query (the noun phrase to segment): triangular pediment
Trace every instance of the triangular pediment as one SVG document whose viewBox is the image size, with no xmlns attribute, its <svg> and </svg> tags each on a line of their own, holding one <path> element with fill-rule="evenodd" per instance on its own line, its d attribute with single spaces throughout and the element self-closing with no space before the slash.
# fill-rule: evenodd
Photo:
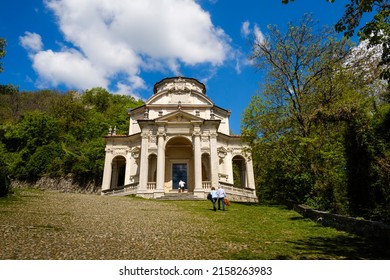
<svg viewBox="0 0 390 280">
<path fill-rule="evenodd" d="M 179 122 L 183 123 L 202 122 L 204 121 L 204 119 L 191 114 L 180 110 L 178 110 L 156 119 L 155 118 L 155 122 L 162 122 L 179 123 Z"/>
</svg>

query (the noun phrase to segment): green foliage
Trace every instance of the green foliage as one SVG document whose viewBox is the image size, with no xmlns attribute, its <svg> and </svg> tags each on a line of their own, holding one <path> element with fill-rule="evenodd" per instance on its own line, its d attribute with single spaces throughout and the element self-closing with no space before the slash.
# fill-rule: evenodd
<svg viewBox="0 0 390 280">
<path fill-rule="evenodd" d="M 365 13 L 369 13 L 376 9 L 376 13 L 371 21 L 367 22 L 360 30 L 358 33 L 360 40 L 369 40 L 369 47 L 377 46 L 381 46 L 382 50 L 380 66 L 382 66 L 382 70 L 381 77 L 390 82 L 390 70 L 389 66 L 390 62 L 390 46 L 389 42 L 390 32 L 390 3 L 386 0 L 375 0 L 365 1 L 361 0 L 359 1 L 351 0 L 351 3 L 347 4 L 344 16 L 339 20 L 335 27 L 338 32 L 344 32 L 344 36 L 351 37 L 354 35 L 356 29 L 360 24 L 362 18 Z"/>
<path fill-rule="evenodd" d="M 5 48 L 6 44 L 6 40 L 2 38 L 0 38 L 0 73 L 4 71 L 3 66 L 1 60 L 5 55 L 6 53 Z"/>
<path fill-rule="evenodd" d="M 242 125 L 242 134 L 251 147 L 259 195 L 261 200 L 269 201 L 291 199 L 319 209 L 344 214 L 360 215 L 369 218 L 374 216 L 382 221 L 388 221 L 390 200 L 389 192 L 390 172 L 389 119 L 388 106 L 385 100 L 386 90 L 381 83 L 368 83 L 365 78 L 366 72 L 360 68 L 346 68 L 344 62 L 348 57 L 349 43 L 344 39 L 337 41 L 330 30 L 314 30 L 314 22 L 306 15 L 298 25 L 289 24 L 289 29 L 283 33 L 273 26 L 269 27 L 270 37 L 266 42 L 254 42 L 253 58 L 259 68 L 266 69 L 268 75 L 260 93 L 253 97 L 244 114 Z"/>
<path fill-rule="evenodd" d="M 110 126 L 117 126 L 117 132 L 124 134 L 128 131 L 128 119 L 127 110 L 143 104 L 141 100 L 136 101 L 133 97 L 113 95 L 101 88 L 92 89 L 83 94 L 71 91 L 64 94 L 49 90 L 33 92 L 19 92 L 17 88 L 8 85 L 0 87 L 0 97 L 2 102 L 0 108 L 0 158 L 8 177 L 34 181 L 43 176 L 59 177 L 71 174 L 75 180 L 81 183 L 85 183 L 92 180 L 98 183 L 101 181 L 104 162 L 105 144 L 103 137 L 107 133 Z"/>
<path fill-rule="evenodd" d="M 9 193 L 10 189 L 10 184 L 8 176 L 8 170 L 7 166 L 5 162 L 5 149 L 4 144 L 0 142 L 0 197 L 6 196 Z"/>
</svg>

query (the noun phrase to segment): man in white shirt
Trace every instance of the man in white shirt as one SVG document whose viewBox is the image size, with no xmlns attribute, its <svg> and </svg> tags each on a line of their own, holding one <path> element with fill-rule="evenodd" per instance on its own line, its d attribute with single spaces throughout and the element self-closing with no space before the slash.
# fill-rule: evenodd
<svg viewBox="0 0 390 280">
<path fill-rule="evenodd" d="M 218 202 L 218 210 L 221 210 L 221 207 L 220 206 L 222 201 L 222 210 L 225 211 L 225 204 L 224 200 L 226 196 L 226 192 L 225 191 L 222 187 L 221 184 L 218 188 L 217 192 Z"/>
<path fill-rule="evenodd" d="M 181 180 L 180 180 L 178 184 L 179 186 L 179 192 L 184 192 L 185 184 L 185 182 Z"/>
</svg>

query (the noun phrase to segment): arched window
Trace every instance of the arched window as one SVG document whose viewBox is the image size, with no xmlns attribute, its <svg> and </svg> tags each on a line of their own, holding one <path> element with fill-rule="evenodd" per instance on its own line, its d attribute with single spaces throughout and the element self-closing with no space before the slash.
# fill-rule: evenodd
<svg viewBox="0 0 390 280">
<path fill-rule="evenodd" d="M 209 155 L 205 153 L 206 154 L 202 154 L 202 181 L 209 181 L 211 180 L 210 171 L 210 157 Z"/>
<path fill-rule="evenodd" d="M 241 156 L 234 156 L 232 160 L 233 170 L 233 183 L 235 187 L 240 188 L 245 188 L 246 186 L 246 163 L 245 159 Z"/>
<path fill-rule="evenodd" d="M 149 165 L 148 178 L 148 182 L 156 182 L 157 164 L 157 156 L 155 154 L 151 154 L 149 157 Z"/>
</svg>

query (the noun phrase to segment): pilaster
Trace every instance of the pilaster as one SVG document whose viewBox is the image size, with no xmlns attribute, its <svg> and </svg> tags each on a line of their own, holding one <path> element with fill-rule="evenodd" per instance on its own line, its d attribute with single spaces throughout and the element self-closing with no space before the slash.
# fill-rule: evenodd
<svg viewBox="0 0 390 280">
<path fill-rule="evenodd" d="M 218 174 L 219 161 L 217 149 L 217 134 L 216 132 L 212 132 L 211 134 L 210 132 L 210 156 L 211 176 L 211 186 L 217 188 L 219 179 Z"/>
<path fill-rule="evenodd" d="M 228 175 L 228 183 L 232 184 L 234 183 L 233 171 L 232 153 L 232 150 L 230 149 L 228 149 L 226 156 L 224 159 L 225 160 L 226 172 Z"/>
<path fill-rule="evenodd" d="M 246 167 L 248 182 L 248 188 L 255 190 L 255 185 L 253 169 L 253 162 L 251 158 L 250 157 L 247 161 L 247 169 Z"/>
<path fill-rule="evenodd" d="M 142 132 L 141 135 L 142 138 L 141 143 L 141 151 L 140 168 L 139 189 L 140 190 L 145 191 L 147 190 L 148 170 L 148 155 L 149 137 L 149 133 L 145 132 Z"/>
<path fill-rule="evenodd" d="M 111 185 L 112 169 L 112 154 L 110 150 L 106 149 L 106 153 L 104 166 L 104 170 L 102 184 L 102 190 L 106 190 L 110 189 Z"/>
<path fill-rule="evenodd" d="M 201 134 L 200 127 L 195 125 L 193 133 L 194 149 L 194 165 L 195 185 L 194 192 L 201 191 L 202 191 L 202 184 L 201 155 L 201 145 L 200 138 Z"/>
<path fill-rule="evenodd" d="M 162 192 L 164 191 L 164 187 L 165 177 L 164 179 L 165 171 L 165 150 L 164 146 L 165 142 L 165 128 L 163 127 L 159 127 L 158 130 L 158 149 L 157 154 L 158 152 L 157 159 L 157 169 L 156 188 L 158 192 Z"/>
</svg>

